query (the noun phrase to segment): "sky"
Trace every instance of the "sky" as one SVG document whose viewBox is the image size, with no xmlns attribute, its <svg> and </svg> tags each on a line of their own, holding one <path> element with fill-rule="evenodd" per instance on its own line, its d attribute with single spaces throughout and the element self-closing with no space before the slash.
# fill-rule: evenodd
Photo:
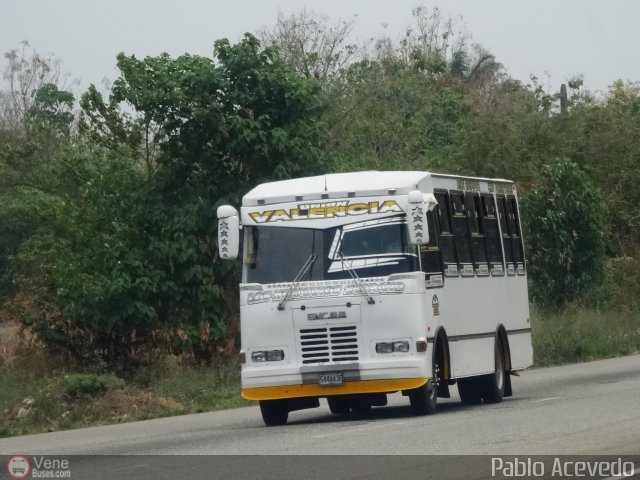
<svg viewBox="0 0 640 480">
<path fill-rule="evenodd" d="M 76 89 L 83 92 L 90 83 L 101 85 L 104 78 L 113 81 L 119 76 L 114 62 L 119 52 L 134 54 L 139 58 L 164 52 L 177 56 L 183 53 L 211 56 L 213 42 L 223 36 L 237 42 L 245 32 L 253 32 L 273 26 L 279 11 L 286 15 L 306 9 L 328 16 L 333 21 L 356 19 L 354 36 L 362 39 L 387 35 L 398 39 L 411 22 L 411 9 L 419 5 L 429 8 L 438 7 L 446 15 L 459 16 L 473 40 L 495 55 L 512 77 L 528 83 L 530 74 L 535 74 L 547 90 L 558 91 L 560 84 L 577 75 L 583 75 L 586 89 L 603 92 L 615 79 L 640 80 L 640 60 L 637 49 L 640 44 L 640 29 L 636 25 L 640 15 L 640 0 L 323 0 L 111 0 L 98 2 L 87 0 L 0 0 L 0 52 L 17 48 L 24 39 L 39 53 L 52 53 L 63 61 L 63 69 L 79 81 Z M 0 57 L 2 69 L 7 63 Z"/>
</svg>

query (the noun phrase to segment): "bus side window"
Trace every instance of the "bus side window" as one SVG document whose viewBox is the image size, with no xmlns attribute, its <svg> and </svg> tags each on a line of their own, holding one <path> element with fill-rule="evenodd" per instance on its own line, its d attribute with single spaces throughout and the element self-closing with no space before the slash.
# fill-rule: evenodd
<svg viewBox="0 0 640 480">
<path fill-rule="evenodd" d="M 468 206 L 468 213 L 471 237 L 470 235 L 472 255 L 477 276 L 489 276 L 489 268 L 487 258 L 487 251 L 486 240 L 482 216 L 481 199 L 479 195 L 475 193 L 467 193 L 465 199 Z"/>
<path fill-rule="evenodd" d="M 422 269 L 425 273 L 425 281 L 427 287 L 434 286 L 442 286 L 444 282 L 443 273 L 443 266 L 441 252 L 439 246 L 436 226 L 437 218 L 434 212 L 429 211 L 426 215 L 429 234 L 429 244 L 420 246 Z"/>
<path fill-rule="evenodd" d="M 515 267 L 518 275 L 524 275 L 525 271 L 523 246 L 522 239 L 520 222 L 517 205 L 516 198 L 512 196 L 507 196 L 507 209 L 509 221 L 509 225 L 511 233 L 512 247 L 514 258 Z"/>
<path fill-rule="evenodd" d="M 434 194 L 438 203 L 436 208 L 438 221 L 437 223 L 438 231 L 438 238 L 442 256 L 445 276 L 459 276 L 458 264 L 455 241 L 452 224 L 452 207 L 450 198 L 447 191 L 435 191 Z"/>
<path fill-rule="evenodd" d="M 482 218 L 487 246 L 488 261 L 490 266 L 491 275 L 496 276 L 500 276 L 504 275 L 504 269 L 502 253 L 502 248 L 496 208 L 494 198 L 492 194 L 483 194 L 481 198 L 482 202 Z"/>
<path fill-rule="evenodd" d="M 469 223 L 467 215 L 468 208 L 465 202 L 464 194 L 460 192 L 450 192 L 453 208 L 453 213 L 452 224 L 455 241 L 456 251 L 458 256 L 459 268 L 462 276 L 474 276 L 474 271 L 471 252 Z"/>
<path fill-rule="evenodd" d="M 500 195 L 498 198 L 498 211 L 502 236 L 502 240 L 504 248 L 505 264 L 506 271 L 508 275 L 515 275 L 515 270 L 514 257 L 511 238 L 511 222 L 509 222 L 508 215 L 507 201 L 505 195 Z"/>
</svg>

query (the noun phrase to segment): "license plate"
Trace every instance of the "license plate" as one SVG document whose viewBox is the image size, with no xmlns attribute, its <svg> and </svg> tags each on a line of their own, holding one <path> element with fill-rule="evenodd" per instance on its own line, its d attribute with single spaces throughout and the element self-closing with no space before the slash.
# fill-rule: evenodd
<svg viewBox="0 0 640 480">
<path fill-rule="evenodd" d="M 319 385 L 323 386 L 338 385 L 343 384 L 343 372 L 335 372 L 333 373 L 323 373 L 319 374 Z"/>
</svg>

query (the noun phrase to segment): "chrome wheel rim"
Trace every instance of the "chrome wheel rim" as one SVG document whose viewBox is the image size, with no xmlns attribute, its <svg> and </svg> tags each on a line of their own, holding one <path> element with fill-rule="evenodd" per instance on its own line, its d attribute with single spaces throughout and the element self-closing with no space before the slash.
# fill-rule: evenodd
<svg viewBox="0 0 640 480">
<path fill-rule="evenodd" d="M 496 373 L 496 384 L 499 390 L 503 389 L 505 378 L 505 374 L 503 365 L 503 361 L 500 349 L 496 349 L 496 356 L 495 360 L 496 368 L 495 375 Z"/>
<path fill-rule="evenodd" d="M 431 401 L 435 398 L 437 394 L 437 390 L 439 383 L 439 367 L 437 363 L 435 363 L 433 369 L 433 376 L 432 380 L 428 385 L 428 395 Z"/>
</svg>

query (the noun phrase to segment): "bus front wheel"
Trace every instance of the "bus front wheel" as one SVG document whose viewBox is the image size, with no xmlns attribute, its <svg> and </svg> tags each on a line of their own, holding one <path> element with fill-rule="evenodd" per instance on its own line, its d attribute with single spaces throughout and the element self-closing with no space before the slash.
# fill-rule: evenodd
<svg viewBox="0 0 640 480">
<path fill-rule="evenodd" d="M 332 414 L 348 414 L 351 409 L 351 404 L 350 400 L 348 396 L 343 395 L 339 396 L 327 397 L 327 401 Z"/>
<path fill-rule="evenodd" d="M 268 426 L 277 426 L 286 424 L 288 418 L 289 410 L 288 405 L 286 400 L 262 400 L 260 403 L 260 409 L 264 423 Z"/>
<path fill-rule="evenodd" d="M 426 384 L 416 389 L 412 390 L 409 394 L 409 398 L 411 406 L 415 414 L 420 415 L 429 415 L 435 413 L 437 404 L 439 376 L 439 368 L 437 363 L 434 362 L 432 378 L 428 380 Z"/>
</svg>

